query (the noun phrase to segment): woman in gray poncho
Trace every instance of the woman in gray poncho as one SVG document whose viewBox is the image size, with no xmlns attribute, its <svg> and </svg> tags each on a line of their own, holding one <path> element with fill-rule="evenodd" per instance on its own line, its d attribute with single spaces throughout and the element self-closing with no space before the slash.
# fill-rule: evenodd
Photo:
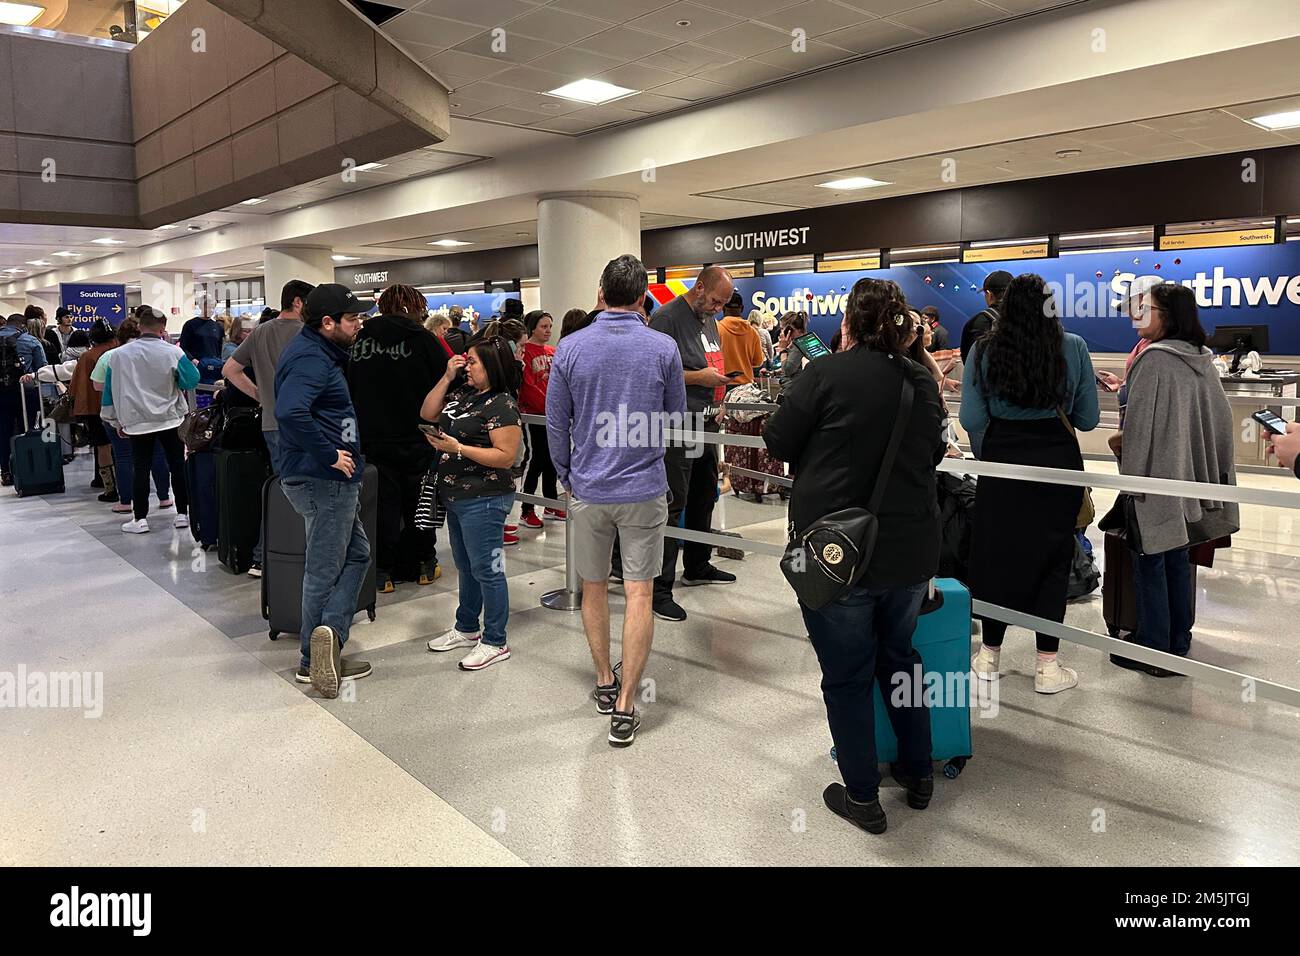
<svg viewBox="0 0 1300 956">
<path fill-rule="evenodd" d="M 1194 292 L 1185 286 L 1165 283 L 1152 288 L 1137 316 L 1140 336 L 1152 343 L 1135 358 L 1128 376 L 1128 401 L 1123 433 L 1122 474 L 1235 486 L 1232 414 L 1200 322 Z M 1149 648 L 1186 656 L 1191 644 L 1192 600 L 1188 546 L 1230 535 L 1239 529 L 1239 509 L 1235 503 L 1159 495 L 1135 495 L 1129 545 L 1134 549 L 1137 631 L 1131 640 Z M 1169 676 L 1172 672 L 1113 655 L 1112 662 L 1159 676 Z"/>
</svg>

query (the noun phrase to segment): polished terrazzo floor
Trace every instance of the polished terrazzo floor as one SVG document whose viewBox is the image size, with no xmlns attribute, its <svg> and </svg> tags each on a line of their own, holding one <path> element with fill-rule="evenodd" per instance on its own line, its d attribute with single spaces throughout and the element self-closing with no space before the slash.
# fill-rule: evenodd
<svg viewBox="0 0 1300 956">
<path fill-rule="evenodd" d="M 910 812 L 894 787 L 883 791 L 890 831 L 875 838 L 848 827 L 821 807 L 820 790 L 834 778 L 816 665 L 794 602 L 771 557 L 718 562 L 741 577 L 738 586 L 678 590 L 688 622 L 658 623 L 643 728 L 629 751 L 611 750 L 590 700 L 590 664 L 577 615 L 540 608 L 538 595 L 563 583 L 563 526 L 532 532 L 509 555 L 512 661 L 471 675 L 423 645 L 452 621 L 455 572 L 444 549 L 445 576 L 437 584 L 381 597 L 377 622 L 355 624 L 352 647 L 375 665 L 353 700 L 322 701 L 292 681 L 296 644 L 268 641 L 254 581 L 193 560 L 188 537 L 169 529 L 128 537 L 88 489 L 89 470 L 82 459 L 68 469 L 68 495 L 24 500 L 0 492 L 0 671 L 89 671 L 103 674 L 103 716 L 90 720 L 74 709 L 0 709 L 0 741 L 8 773 L 0 795 L 0 864 L 917 864 L 1295 864 L 1300 862 L 1300 711 L 1185 679 L 1160 681 L 1112 667 L 1098 650 L 1067 646 L 1062 657 L 1081 672 L 1079 688 L 1051 698 L 1032 693 L 1033 640 L 1014 628 L 1007 640 L 997 716 L 973 720 L 975 758 L 955 782 L 939 778 L 930 810 Z M 1249 506 L 1233 549 L 1201 576 L 1195 658 L 1295 686 L 1300 685 L 1300 654 L 1292 621 L 1300 600 L 1300 515 Z M 777 542 L 783 532 L 782 508 L 728 498 L 720 522 L 751 537 Z M 1069 623 L 1101 631 L 1100 598 L 1071 606 Z M 1242 481 L 1291 490 L 1283 476 Z"/>
</svg>

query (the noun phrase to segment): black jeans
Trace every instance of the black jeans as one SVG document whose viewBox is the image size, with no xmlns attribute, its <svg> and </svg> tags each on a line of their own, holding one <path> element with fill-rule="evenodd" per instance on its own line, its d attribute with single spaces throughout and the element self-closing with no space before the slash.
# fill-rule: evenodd
<svg viewBox="0 0 1300 956">
<path fill-rule="evenodd" d="M 188 513 L 188 491 L 185 478 L 184 459 L 184 446 L 179 437 L 177 427 L 161 431 L 129 436 L 134 469 L 132 495 L 133 517 L 138 520 L 147 517 L 149 506 L 149 487 L 156 443 L 161 445 L 171 476 L 171 485 L 177 515 L 183 515 Z"/>
<path fill-rule="evenodd" d="M 527 494 L 535 493 L 540 476 L 544 497 L 555 499 L 558 494 L 556 472 L 550 454 L 546 426 L 528 423 L 527 430 L 531 445 L 528 465 L 524 480 L 523 491 Z M 534 512 L 534 505 L 525 502 L 520 510 L 523 515 Z"/>
<path fill-rule="evenodd" d="M 415 527 L 415 518 L 424 468 L 401 467 L 376 463 L 378 483 L 376 561 L 377 570 L 405 580 L 417 580 L 420 563 L 436 563 L 436 532 Z"/>
<path fill-rule="evenodd" d="M 692 448 L 668 447 L 665 458 L 669 495 L 667 527 L 672 529 L 678 526 L 684 513 L 686 529 L 704 532 L 710 531 L 712 515 L 716 499 L 718 470 L 715 444 L 703 444 Z M 684 576 L 692 576 L 702 572 L 710 563 L 712 546 L 696 542 L 685 542 L 666 534 L 664 540 L 664 557 L 662 574 L 655 580 L 654 593 L 656 599 L 671 597 L 675 580 L 678 552 L 682 551 Z"/>
<path fill-rule="evenodd" d="M 801 605 L 802 615 L 823 672 L 821 687 L 839 768 L 850 798 L 864 803 L 877 799 L 880 779 L 875 738 L 874 684 L 879 680 L 887 711 L 898 742 L 899 761 L 906 773 L 923 777 L 932 774 L 930 720 L 922 688 L 910 688 L 913 692 L 896 701 L 892 676 L 900 671 L 910 679 L 922 665 L 920 654 L 913 648 L 912 639 L 927 584 L 883 590 L 852 588 L 846 597 L 815 611 Z"/>
<path fill-rule="evenodd" d="M 1135 585 L 1137 629 L 1131 640 L 1136 644 L 1186 657 L 1192 640 L 1193 602 L 1189 553 L 1186 547 L 1149 555 L 1133 553 Z"/>
</svg>

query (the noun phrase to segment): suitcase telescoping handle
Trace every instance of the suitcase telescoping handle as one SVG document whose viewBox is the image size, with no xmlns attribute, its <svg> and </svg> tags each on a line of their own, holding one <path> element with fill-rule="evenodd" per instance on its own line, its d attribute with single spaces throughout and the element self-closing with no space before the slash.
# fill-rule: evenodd
<svg viewBox="0 0 1300 956">
<path fill-rule="evenodd" d="M 22 434 L 28 434 L 31 430 L 27 407 L 27 401 L 25 387 L 20 377 L 18 385 L 20 404 L 22 411 L 24 429 Z M 43 404 L 40 395 L 40 383 L 38 374 L 33 371 L 34 384 L 37 394 L 38 419 L 37 424 L 43 430 L 45 423 Z"/>
</svg>

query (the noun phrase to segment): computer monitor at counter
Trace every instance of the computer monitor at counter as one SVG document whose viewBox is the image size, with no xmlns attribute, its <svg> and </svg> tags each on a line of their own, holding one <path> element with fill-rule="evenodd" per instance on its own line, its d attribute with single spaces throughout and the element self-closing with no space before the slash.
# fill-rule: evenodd
<svg viewBox="0 0 1300 956">
<path fill-rule="evenodd" d="M 1232 352 L 1233 359 L 1228 373 L 1234 375 L 1242 371 L 1242 362 L 1250 352 L 1265 353 L 1269 351 L 1269 331 L 1266 325 L 1222 325 L 1216 327 L 1206 343 L 1217 352 L 1223 353 Z"/>
</svg>

